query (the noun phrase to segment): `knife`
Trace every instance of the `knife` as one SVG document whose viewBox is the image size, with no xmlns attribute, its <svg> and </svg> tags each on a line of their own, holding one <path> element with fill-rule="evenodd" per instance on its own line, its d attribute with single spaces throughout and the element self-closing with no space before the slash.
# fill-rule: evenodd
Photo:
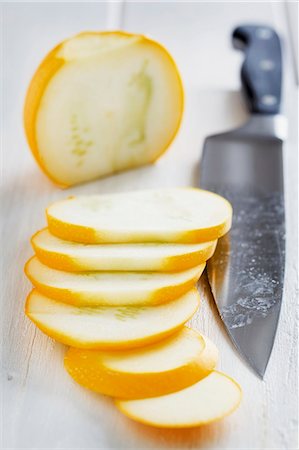
<svg viewBox="0 0 299 450">
<path fill-rule="evenodd" d="M 200 187 L 213 191 L 226 197 L 232 204 L 234 213 L 231 231 L 228 235 L 219 240 L 215 254 L 208 264 L 207 270 L 209 282 L 221 317 L 230 337 L 241 355 L 257 375 L 263 379 L 272 349 L 279 318 L 283 289 L 285 257 L 285 224 L 283 182 L 283 164 L 282 151 L 286 125 L 285 118 L 279 114 L 281 98 L 282 63 L 280 40 L 275 31 L 267 26 L 244 25 L 235 29 L 232 36 L 235 47 L 243 49 L 245 56 L 241 71 L 241 80 L 244 93 L 251 115 L 247 123 L 235 130 L 211 136 L 205 140 L 200 168 Z"/>
</svg>

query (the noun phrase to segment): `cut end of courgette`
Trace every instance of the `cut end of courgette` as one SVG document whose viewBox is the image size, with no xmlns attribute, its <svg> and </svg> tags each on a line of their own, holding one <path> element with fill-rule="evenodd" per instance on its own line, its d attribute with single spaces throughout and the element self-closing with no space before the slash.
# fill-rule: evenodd
<svg viewBox="0 0 299 450">
<path fill-rule="evenodd" d="M 174 137 L 179 127 L 183 109 L 183 90 L 181 80 L 173 59 L 161 45 L 143 36 L 119 32 L 94 33 L 85 32 L 61 43 L 44 60 L 34 76 L 28 91 L 25 104 L 25 128 L 29 143 L 35 157 L 39 164 L 49 177 L 59 184 L 68 186 L 155 161 L 167 148 Z"/>
</svg>

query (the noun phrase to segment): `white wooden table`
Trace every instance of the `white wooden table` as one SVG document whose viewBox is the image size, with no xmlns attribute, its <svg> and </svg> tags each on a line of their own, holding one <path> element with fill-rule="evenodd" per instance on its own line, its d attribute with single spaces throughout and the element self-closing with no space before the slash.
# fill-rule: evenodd
<svg viewBox="0 0 299 450">
<path fill-rule="evenodd" d="M 2 422 L 2 443 L 4 448 L 57 449 L 289 449 L 296 449 L 297 413 L 296 268 L 297 164 L 296 105 L 298 92 L 295 83 L 295 68 L 291 48 L 289 23 L 296 23 L 294 17 L 298 4 L 291 5 L 291 21 L 287 20 L 285 4 L 264 2 L 202 2 L 115 3 L 2 3 L 3 35 L 3 88 L 2 191 L 2 215 L 3 223 L 2 246 L 4 256 L 2 317 L 3 321 Z M 29 243 L 30 236 L 45 224 L 44 209 L 51 201 L 75 193 L 96 193 L 164 186 L 195 185 L 198 177 L 198 166 L 203 138 L 208 134 L 236 126 L 246 119 L 246 111 L 239 93 L 239 70 L 243 55 L 231 48 L 230 34 L 233 27 L 244 22 L 263 22 L 274 25 L 284 39 L 285 61 L 285 110 L 290 122 L 290 135 L 285 152 L 285 166 L 287 225 L 287 262 L 285 292 L 277 337 L 264 382 L 254 376 L 234 351 L 219 320 L 205 278 L 200 283 L 203 305 L 192 323 L 217 344 L 221 355 L 220 368 L 235 377 L 243 387 L 244 397 L 241 407 L 234 415 L 217 424 L 190 430 L 160 430 L 136 424 L 118 413 L 110 400 L 82 389 L 72 381 L 62 368 L 65 347 L 46 337 L 28 321 L 23 312 L 24 299 L 31 287 L 23 274 L 23 265 L 32 253 Z M 176 59 L 183 76 L 187 94 L 186 112 L 180 133 L 170 150 L 157 165 L 129 172 L 65 191 L 53 186 L 38 169 L 28 149 L 22 127 L 22 108 L 26 87 L 34 70 L 45 53 L 59 41 L 82 30 L 120 27 L 128 30 L 150 34 L 166 45 Z"/>
</svg>

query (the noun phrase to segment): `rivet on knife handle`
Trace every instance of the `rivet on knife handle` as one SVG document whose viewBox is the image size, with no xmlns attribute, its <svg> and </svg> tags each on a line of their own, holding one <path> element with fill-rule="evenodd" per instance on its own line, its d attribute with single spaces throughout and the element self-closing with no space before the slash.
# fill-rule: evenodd
<svg viewBox="0 0 299 450">
<path fill-rule="evenodd" d="M 280 40 L 276 32 L 271 28 L 267 26 L 258 26 L 246 25 L 237 27 L 232 34 L 233 41 L 235 48 L 241 48 L 245 53 L 245 59 L 242 67 L 241 74 L 242 86 L 251 112 L 261 114 L 279 114 L 281 98 L 282 62 Z"/>
</svg>

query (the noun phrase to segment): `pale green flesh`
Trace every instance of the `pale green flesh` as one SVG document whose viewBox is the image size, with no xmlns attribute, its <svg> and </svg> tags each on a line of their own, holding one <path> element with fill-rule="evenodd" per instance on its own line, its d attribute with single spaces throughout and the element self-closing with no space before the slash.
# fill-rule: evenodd
<svg viewBox="0 0 299 450">
<path fill-rule="evenodd" d="M 178 286 L 192 280 L 196 280 L 204 269 L 205 265 L 203 264 L 199 266 L 179 272 L 162 273 L 158 272 L 94 272 L 73 273 L 57 270 L 50 268 L 43 264 L 34 256 L 27 265 L 28 274 L 34 279 L 41 283 L 49 286 L 77 291 L 111 292 L 115 292 L 120 294 L 125 291 L 128 293 L 136 291 L 146 291 L 150 292 L 167 287 Z"/>
<path fill-rule="evenodd" d="M 146 135 L 146 119 L 151 99 L 152 89 L 152 80 L 146 73 L 146 68 L 148 61 L 144 60 L 139 70 L 131 76 L 124 88 L 125 97 L 123 106 L 124 110 L 123 116 L 118 119 L 115 111 L 107 109 L 104 115 L 107 123 L 111 122 L 113 125 L 117 126 L 116 120 L 121 120 L 122 124 L 121 132 L 118 139 L 114 145 L 114 154 L 110 153 L 111 161 L 117 169 L 118 163 L 119 150 L 125 141 L 130 149 L 139 144 L 144 146 Z M 76 165 L 79 167 L 85 165 L 89 151 L 93 151 L 97 145 L 97 137 L 94 138 L 92 129 L 87 126 L 88 118 L 81 113 L 83 112 L 79 110 L 71 114 L 69 126 L 71 131 L 70 144 L 70 151 L 77 159 Z M 144 151 L 147 150 L 145 146 Z"/>
<path fill-rule="evenodd" d="M 123 257 L 140 259 L 140 263 L 143 258 L 164 258 L 178 256 L 182 256 L 203 251 L 210 247 L 215 245 L 214 241 L 210 242 L 195 244 L 145 243 L 129 244 L 82 244 L 63 240 L 52 235 L 46 228 L 34 236 L 33 242 L 43 250 L 51 252 L 55 252 L 75 257 L 89 257 L 110 258 Z"/>
<path fill-rule="evenodd" d="M 212 255 L 216 245 L 216 241 L 199 244 L 169 244 L 165 243 L 121 244 L 81 244 L 63 240 L 54 236 L 46 229 L 39 232 L 34 236 L 32 241 L 34 249 L 40 258 L 40 252 L 47 252 L 48 255 L 55 254 L 55 257 L 52 263 L 46 260 L 44 264 L 49 264 L 55 268 L 54 260 L 63 256 L 67 257 L 70 262 L 74 265 L 71 270 L 80 271 L 88 270 L 137 271 L 160 271 L 175 270 L 177 265 L 179 268 L 181 263 L 188 263 L 185 267 L 190 267 L 196 264 L 194 257 L 196 255 L 197 264 L 199 264 Z"/>
<path fill-rule="evenodd" d="M 55 299 L 58 291 L 60 291 L 60 296 L 56 298 L 63 300 L 64 292 L 69 293 L 66 297 L 66 302 L 70 301 L 69 297 L 72 293 L 72 298 L 74 303 L 89 305 L 108 305 L 112 306 L 123 305 L 143 305 L 167 302 L 177 297 L 176 288 L 181 289 L 180 293 L 186 292 L 197 281 L 204 269 L 205 264 L 180 272 L 161 273 L 157 272 L 90 272 L 74 273 L 57 270 L 50 268 L 39 261 L 37 257 L 33 257 L 26 266 L 26 273 L 34 285 L 36 285 L 41 291 L 43 286 L 48 294 L 48 288 L 56 289 L 52 294 Z"/>
<path fill-rule="evenodd" d="M 198 307 L 199 303 L 199 298 L 196 290 L 192 290 L 178 299 L 163 305 L 152 307 L 98 307 L 94 308 L 76 307 L 57 302 L 34 291 L 32 292 L 27 310 L 28 313 L 38 325 L 60 334 L 65 335 L 82 342 L 117 343 L 137 341 L 166 332 L 180 326 L 192 316 Z"/>
</svg>

